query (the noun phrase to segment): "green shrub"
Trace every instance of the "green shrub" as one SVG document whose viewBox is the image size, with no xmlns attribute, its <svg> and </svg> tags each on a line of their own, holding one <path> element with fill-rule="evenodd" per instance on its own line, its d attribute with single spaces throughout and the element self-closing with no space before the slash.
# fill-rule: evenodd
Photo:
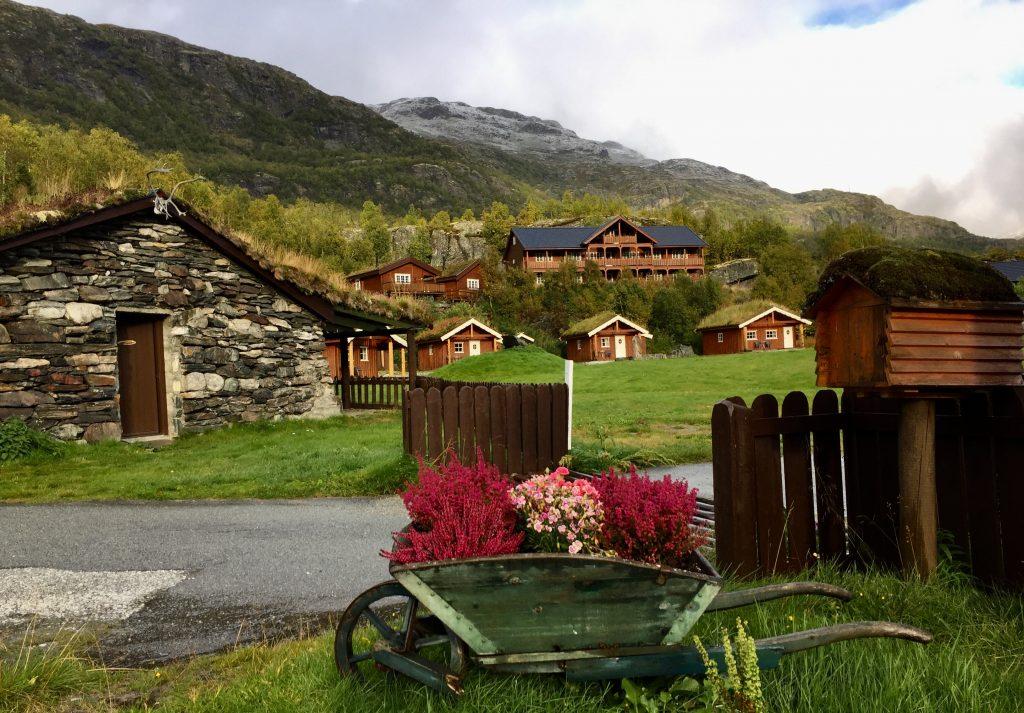
<svg viewBox="0 0 1024 713">
<path fill-rule="evenodd" d="M 54 455 L 59 453 L 64 449 L 65 444 L 39 431 L 30 428 L 23 420 L 12 417 L 0 424 L 0 463 L 13 461 L 28 456 L 38 454 Z"/>
</svg>

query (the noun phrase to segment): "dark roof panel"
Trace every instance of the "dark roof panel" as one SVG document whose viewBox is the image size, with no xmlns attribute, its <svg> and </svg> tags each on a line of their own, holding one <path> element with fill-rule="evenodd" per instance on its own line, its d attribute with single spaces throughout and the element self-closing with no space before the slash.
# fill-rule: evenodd
<svg viewBox="0 0 1024 713">
<path fill-rule="evenodd" d="M 1024 279 L 1024 260 L 1018 259 L 1013 260 L 990 263 L 992 267 L 1012 282 L 1017 282 Z"/>
<path fill-rule="evenodd" d="M 584 226 L 580 227 L 513 227 L 512 233 L 526 249 L 580 249 L 585 241 L 596 233 L 602 226 Z M 651 236 L 660 247 L 703 247 L 707 244 L 686 226 L 641 226 L 641 230 Z"/>
</svg>

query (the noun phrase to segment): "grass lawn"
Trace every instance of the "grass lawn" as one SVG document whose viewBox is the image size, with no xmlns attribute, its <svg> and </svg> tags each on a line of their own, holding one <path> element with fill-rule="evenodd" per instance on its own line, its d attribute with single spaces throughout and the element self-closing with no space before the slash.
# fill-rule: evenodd
<svg viewBox="0 0 1024 713">
<path fill-rule="evenodd" d="M 391 413 L 311 421 L 299 420 L 247 424 L 181 437 L 169 446 L 155 450 L 124 443 L 107 443 L 91 446 L 74 445 L 63 456 L 30 458 L 0 466 L 0 500 L 36 502 L 72 499 L 112 499 L 289 498 L 296 497 L 373 495 L 396 491 L 404 480 L 415 473 L 414 462 L 402 456 L 400 419 Z"/>
<path fill-rule="evenodd" d="M 825 567 L 817 571 L 814 578 L 842 585 L 857 593 L 854 601 L 844 605 L 803 597 L 703 617 L 695 631 L 706 642 L 718 642 L 720 626 L 731 626 L 740 615 L 758 637 L 845 621 L 879 619 L 910 623 L 932 630 L 937 640 L 928 646 L 888 640 L 847 642 L 788 656 L 779 669 L 763 673 L 763 682 L 770 711 L 819 713 L 823 711 L 949 712 L 1018 710 L 1024 695 L 1024 605 L 1020 597 L 988 595 L 969 586 L 961 576 L 942 571 L 933 583 L 906 582 L 888 575 L 844 573 Z M 283 712 L 460 711 L 511 713 L 545 711 L 610 711 L 623 709 L 616 681 L 605 685 L 576 686 L 556 677 L 499 675 L 474 669 L 467 679 L 463 698 L 451 701 L 403 678 L 371 671 L 366 680 L 338 680 L 330 651 L 332 634 L 318 636 L 194 659 L 153 670 L 115 671 L 53 651 L 18 659 L 18 650 L 3 651 L 8 666 L 0 665 L 0 711 L 159 711 L 199 713 Z"/>
<path fill-rule="evenodd" d="M 613 452 L 621 457 L 650 464 L 708 461 L 711 456 L 710 417 L 713 404 L 729 396 L 739 395 L 749 402 L 760 393 L 772 393 L 781 398 L 790 391 L 803 390 L 810 396 L 816 391 L 813 349 L 787 351 L 576 365 L 574 369 L 574 446 L 586 453 L 596 448 Z M 439 377 L 467 381 L 560 382 L 564 379 L 564 361 L 540 349 L 527 347 L 486 354 L 457 362 L 434 373 Z"/>
</svg>

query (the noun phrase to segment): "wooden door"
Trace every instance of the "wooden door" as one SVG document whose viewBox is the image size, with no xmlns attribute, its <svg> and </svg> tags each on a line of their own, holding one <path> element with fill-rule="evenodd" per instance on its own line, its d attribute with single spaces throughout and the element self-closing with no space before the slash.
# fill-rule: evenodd
<svg viewBox="0 0 1024 713">
<path fill-rule="evenodd" d="M 479 340 L 471 340 L 469 343 L 469 356 L 478 355 L 481 353 L 481 344 Z"/>
<path fill-rule="evenodd" d="M 783 334 L 784 348 L 788 349 L 793 348 L 794 344 L 794 340 L 793 327 L 784 327 Z"/>
<path fill-rule="evenodd" d="M 627 354 L 626 343 L 626 339 L 624 335 L 615 335 L 615 358 L 617 359 L 626 358 Z"/>
<path fill-rule="evenodd" d="M 164 374 L 163 349 L 163 317 L 156 315 L 134 314 L 117 314 L 118 381 L 122 437 L 132 437 L 162 435 L 167 434 L 167 416 Z"/>
</svg>

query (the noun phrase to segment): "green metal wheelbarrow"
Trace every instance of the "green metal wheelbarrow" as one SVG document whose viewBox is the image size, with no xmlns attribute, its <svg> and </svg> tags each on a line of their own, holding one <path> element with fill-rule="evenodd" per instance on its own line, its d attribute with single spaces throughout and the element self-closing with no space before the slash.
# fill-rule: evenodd
<svg viewBox="0 0 1024 713">
<path fill-rule="evenodd" d="M 520 673 L 559 673 L 576 682 L 631 677 L 704 674 L 705 666 L 688 635 L 702 614 L 795 595 L 820 595 L 848 602 L 852 593 L 835 586 L 811 582 L 772 585 L 732 592 L 721 592 L 721 578 L 706 558 L 695 552 L 687 570 L 662 567 L 626 560 L 595 556 L 559 554 L 521 554 L 390 566 L 391 580 L 365 590 L 347 607 L 338 624 L 335 642 L 336 665 L 341 676 L 358 675 L 362 663 L 396 671 L 437 689 L 461 693 L 463 676 L 469 661 L 493 670 Z M 892 637 L 928 644 L 933 636 L 922 629 L 888 622 L 852 622 L 756 640 L 759 665 L 765 669 L 778 666 L 781 656 L 839 641 L 871 637 Z M 708 654 L 724 668 L 723 647 L 708 647 Z"/>
</svg>

